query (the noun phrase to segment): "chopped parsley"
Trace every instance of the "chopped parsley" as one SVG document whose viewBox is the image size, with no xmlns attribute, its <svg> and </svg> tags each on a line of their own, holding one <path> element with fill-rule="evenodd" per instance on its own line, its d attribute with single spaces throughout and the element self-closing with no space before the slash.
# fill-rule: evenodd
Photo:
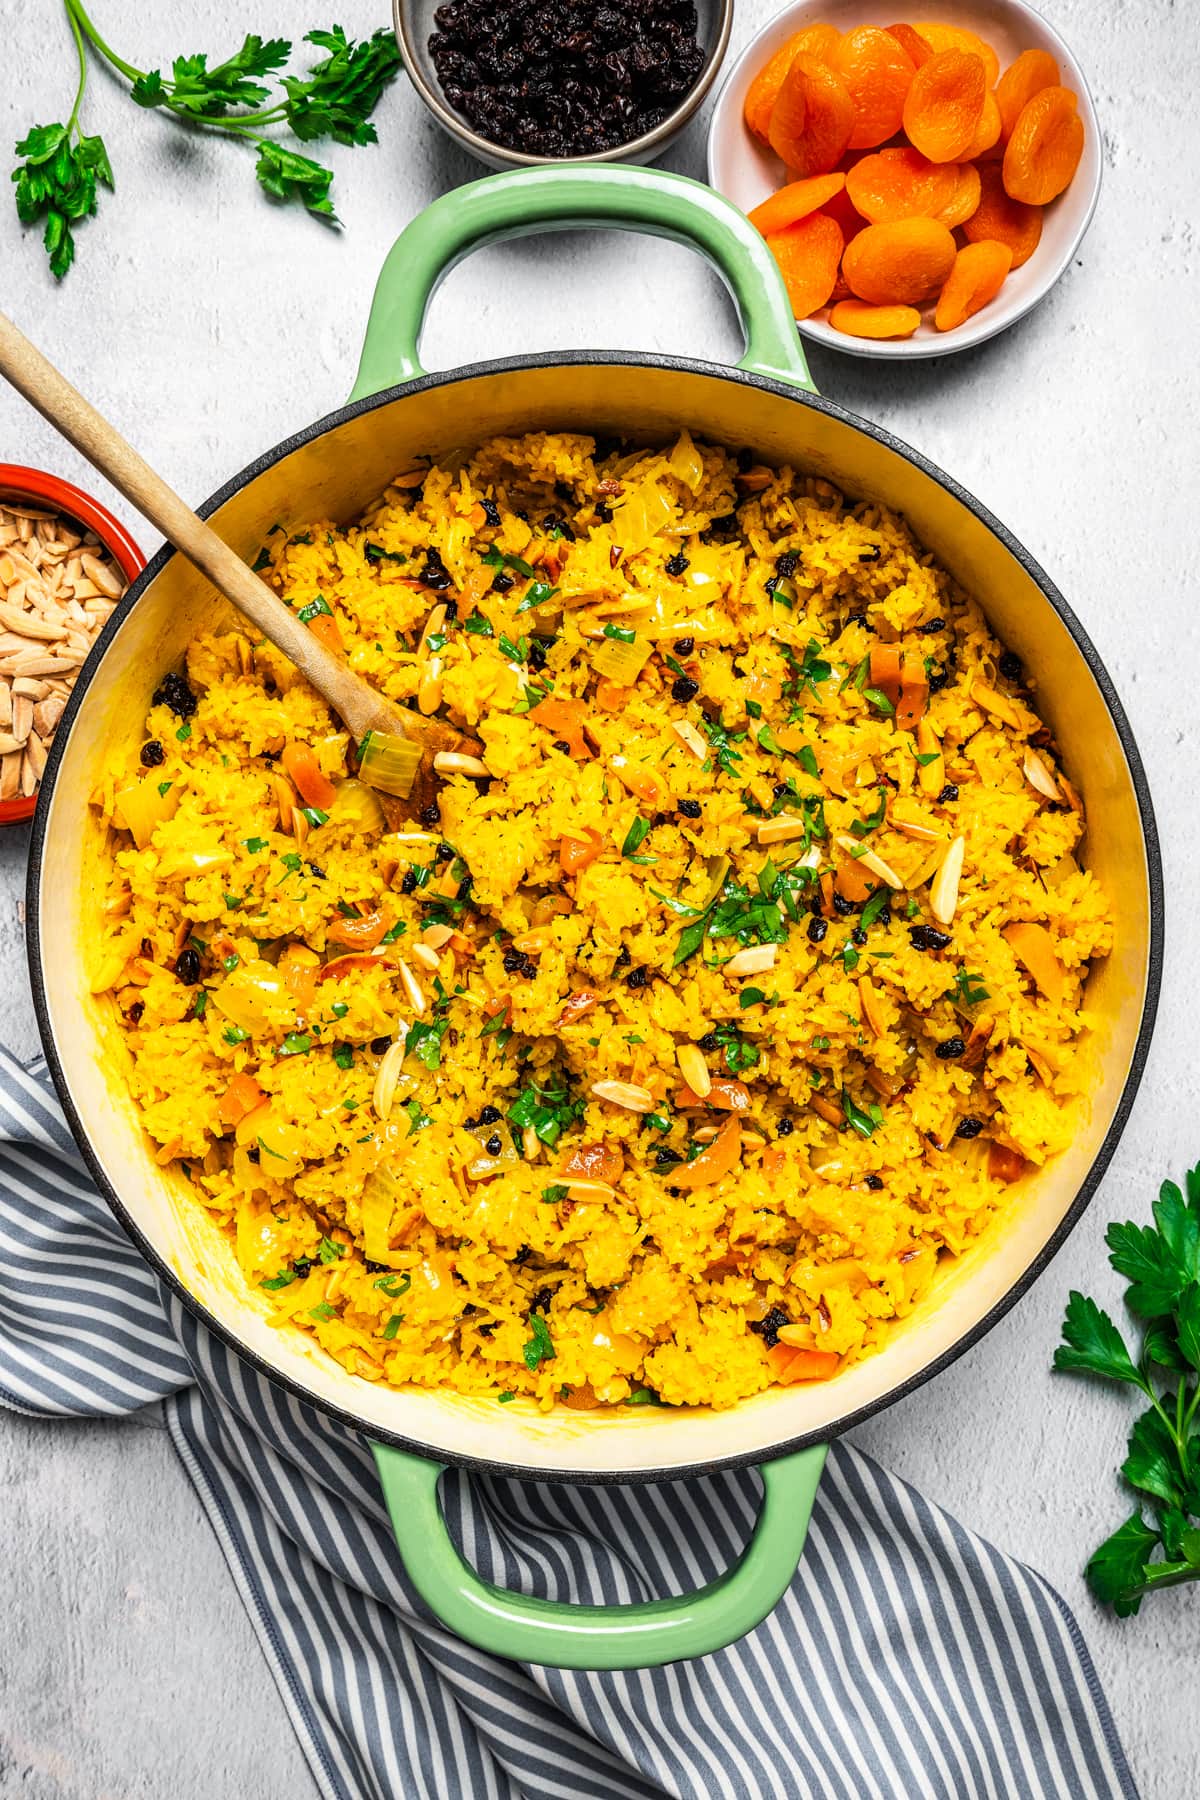
<svg viewBox="0 0 1200 1800">
<path fill-rule="evenodd" d="M 508 1111 L 508 1120 L 521 1131 L 531 1127 L 539 1140 L 549 1145 L 555 1144 L 564 1130 L 583 1116 L 585 1105 L 583 1099 L 573 1099 L 565 1079 L 552 1079 L 544 1084 L 533 1079 L 521 1092 Z"/>
<path fill-rule="evenodd" d="M 526 1366 L 531 1372 L 536 1370 L 543 1361 L 553 1360 L 556 1354 L 552 1338 L 545 1321 L 540 1313 L 532 1313 L 529 1318 L 531 1336 L 523 1348 L 523 1355 Z"/>
<path fill-rule="evenodd" d="M 412 1277 L 408 1274 L 390 1274 L 379 1277 L 373 1282 L 373 1286 L 381 1291 L 390 1298 L 400 1298 L 408 1292 L 412 1284 Z"/>
<path fill-rule="evenodd" d="M 843 1112 L 850 1127 L 864 1138 L 870 1138 L 883 1119 L 882 1109 L 876 1104 L 871 1104 L 865 1111 L 856 1104 L 847 1091 L 843 1090 L 841 1096 Z"/>
<path fill-rule="evenodd" d="M 440 1066 L 442 1041 L 449 1028 L 449 1019 L 444 1018 L 432 1021 L 417 1021 L 409 1027 L 406 1043 L 406 1056 L 414 1054 L 427 1070 L 434 1071 Z"/>
</svg>

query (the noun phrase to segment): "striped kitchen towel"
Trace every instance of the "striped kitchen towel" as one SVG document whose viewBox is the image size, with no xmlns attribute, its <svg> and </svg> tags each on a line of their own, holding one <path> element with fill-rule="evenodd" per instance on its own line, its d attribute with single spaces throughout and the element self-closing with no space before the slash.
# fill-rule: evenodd
<svg viewBox="0 0 1200 1800">
<path fill-rule="evenodd" d="M 833 1446 L 797 1577 L 773 1616 L 742 1642 L 705 1659 L 654 1670 L 602 1674 L 513 1665 L 466 1646 L 435 1622 L 411 1589 L 392 1540 L 366 1443 L 260 1378 L 165 1292 L 109 1214 L 79 1160 L 42 1063 L 26 1069 L 0 1051 L 0 1403 L 38 1417 L 121 1415 L 158 1403 L 223 1549 L 322 1794 L 336 1800 L 719 1800 L 1002 1800 L 1137 1795 L 1078 1625 L 1043 1578 L 999 1552 L 845 1442 Z M 599 1488 L 446 1476 L 444 1501 L 459 1543 L 486 1577 L 531 1592 L 592 1602 L 641 1599 L 706 1583 L 735 1557 L 757 1510 L 756 1476 L 738 1471 L 661 1487 Z"/>
</svg>

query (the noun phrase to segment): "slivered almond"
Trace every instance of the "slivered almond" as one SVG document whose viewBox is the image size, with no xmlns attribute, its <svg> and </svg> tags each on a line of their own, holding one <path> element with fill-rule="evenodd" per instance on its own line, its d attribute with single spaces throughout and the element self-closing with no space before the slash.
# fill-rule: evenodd
<svg viewBox="0 0 1200 1800">
<path fill-rule="evenodd" d="M 1027 746 L 1024 754 L 1023 771 L 1026 779 L 1035 790 L 1051 801 L 1062 802 L 1063 794 L 1050 769 L 1041 756 L 1031 747 Z"/>
<path fill-rule="evenodd" d="M 455 752 L 439 752 L 434 755 L 433 765 L 436 772 L 445 775 L 460 774 L 475 777 L 488 777 L 491 772 L 485 762 L 478 758 L 467 754 Z"/>
<path fill-rule="evenodd" d="M 88 551 L 81 555 L 81 564 L 86 575 L 105 596 L 116 599 L 124 590 L 124 584 L 114 573 L 110 564 L 102 561 Z"/>
<path fill-rule="evenodd" d="M 654 1096 L 644 1087 L 617 1079 L 604 1079 L 592 1084 L 590 1091 L 593 1096 L 629 1111 L 640 1113 L 650 1112 L 655 1105 Z"/>
<path fill-rule="evenodd" d="M 705 761 L 708 755 L 708 747 L 697 728 L 686 718 L 671 721 L 671 729 L 682 745 L 687 749 L 701 762 Z"/>
<path fill-rule="evenodd" d="M 419 1017 L 423 1016 L 427 1009 L 426 997 L 423 990 L 406 961 L 399 961 L 399 975 L 410 1005 L 414 1013 Z"/>
<path fill-rule="evenodd" d="M 426 943 L 418 941 L 413 943 L 410 953 L 414 960 L 429 972 L 436 972 L 440 965 L 440 960 L 436 952 Z"/>
<path fill-rule="evenodd" d="M 14 696 L 12 707 L 12 717 L 11 736 L 22 745 L 29 736 L 33 723 L 33 704 L 26 696 Z"/>
<path fill-rule="evenodd" d="M 402 1027 L 398 1036 L 388 1047 L 383 1056 L 376 1072 L 372 1101 L 373 1109 L 381 1121 L 386 1121 L 390 1115 L 406 1051 L 407 1027 Z"/>
<path fill-rule="evenodd" d="M 874 1037 L 882 1036 L 887 1028 L 880 1006 L 879 998 L 868 977 L 859 978 L 858 987 L 862 1017 Z"/>
<path fill-rule="evenodd" d="M 834 841 L 841 849 L 856 860 L 862 868 L 867 870 L 893 889 L 902 889 L 905 885 L 903 879 L 876 853 L 869 849 L 864 850 L 860 842 L 853 837 L 845 834 L 835 835 Z"/>
<path fill-rule="evenodd" d="M 434 924 L 426 928 L 421 935 L 421 942 L 434 950 L 440 950 L 454 935 L 453 928 L 444 924 Z"/>
<path fill-rule="evenodd" d="M 778 947 L 775 943 L 749 947 L 738 952 L 724 965 L 724 973 L 729 976 L 742 977 L 765 973 L 774 967 L 777 957 Z"/>
<path fill-rule="evenodd" d="M 777 817 L 759 823 L 756 832 L 757 841 L 762 844 L 788 841 L 795 838 L 804 836 L 809 828 L 803 818 L 794 815 L 782 814 Z"/>
<path fill-rule="evenodd" d="M 608 1183 L 597 1179 L 577 1178 L 571 1180 L 567 1185 L 569 1199 L 579 1201 L 594 1199 L 604 1199 L 609 1200 L 618 1198 L 618 1190 Z"/>
<path fill-rule="evenodd" d="M 940 924 L 947 925 L 953 921 L 957 905 L 959 887 L 965 859 L 965 839 L 961 835 L 952 840 L 932 882 L 930 890 L 930 905 L 935 917 Z"/>
<path fill-rule="evenodd" d="M 687 1087 L 701 1100 L 707 1098 L 712 1088 L 711 1076 L 703 1053 L 695 1043 L 686 1043 L 677 1047 L 676 1060 L 681 1075 Z"/>
</svg>

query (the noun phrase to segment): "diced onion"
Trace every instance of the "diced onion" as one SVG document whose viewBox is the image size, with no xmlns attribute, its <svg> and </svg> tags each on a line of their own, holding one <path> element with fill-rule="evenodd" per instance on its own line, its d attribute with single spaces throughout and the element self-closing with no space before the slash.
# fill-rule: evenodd
<svg viewBox="0 0 1200 1800">
<path fill-rule="evenodd" d="M 381 830 L 386 822 L 384 811 L 372 787 L 359 780 L 351 778 L 339 783 L 328 811 L 328 823 L 351 828 L 365 835 L 373 835 Z"/>
<path fill-rule="evenodd" d="M 469 1134 L 479 1143 L 480 1151 L 466 1166 L 465 1172 L 468 1179 L 478 1181 L 490 1179 L 519 1164 L 520 1159 L 507 1126 L 499 1122 L 489 1125 L 482 1125 L 469 1128 Z M 486 1146 L 493 1137 L 499 1137 L 502 1149 L 497 1153 L 490 1152 Z"/>
<path fill-rule="evenodd" d="M 615 516 L 611 529 L 614 540 L 620 543 L 627 557 L 642 549 L 656 537 L 673 518 L 674 504 L 654 480 L 648 480 L 639 484 L 624 502 Z"/>
<path fill-rule="evenodd" d="M 590 662 L 597 673 L 623 686 L 633 686 L 652 653 L 652 645 L 639 635 L 631 642 L 606 637 L 590 652 Z"/>
<path fill-rule="evenodd" d="M 370 731 L 360 745 L 359 775 L 370 786 L 400 798 L 407 798 L 411 792 L 421 760 L 421 747 L 407 736 L 381 731 Z"/>
<path fill-rule="evenodd" d="M 114 798 L 114 819 L 117 825 L 129 831 L 139 849 L 145 849 L 150 842 L 157 825 L 172 817 L 179 806 L 181 791 L 178 783 L 171 783 L 162 793 L 154 779 L 144 779 L 118 790 Z"/>
<path fill-rule="evenodd" d="M 703 461 L 686 427 L 681 433 L 670 455 L 670 471 L 695 493 L 703 480 L 704 470 Z"/>
<path fill-rule="evenodd" d="M 391 1170 L 381 1167 L 373 1170 L 364 1183 L 360 1203 L 364 1255 L 369 1262 L 391 1265 L 392 1255 L 389 1240 L 397 1200 L 402 1186 Z"/>
</svg>

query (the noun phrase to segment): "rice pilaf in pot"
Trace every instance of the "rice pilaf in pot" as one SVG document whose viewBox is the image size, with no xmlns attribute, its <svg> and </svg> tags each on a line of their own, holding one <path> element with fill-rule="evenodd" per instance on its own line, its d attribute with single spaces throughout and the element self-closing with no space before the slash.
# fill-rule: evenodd
<svg viewBox="0 0 1200 1800">
<path fill-rule="evenodd" d="M 199 638 L 154 695 L 141 745 L 96 790 L 112 870 L 92 987 L 112 999 L 127 1052 L 124 1075 L 161 1163 L 182 1163 L 193 1195 L 227 1231 L 241 1272 L 282 1327 L 298 1326 L 364 1379 L 585 1408 L 634 1402 L 727 1407 L 774 1384 L 825 1378 L 880 1346 L 951 1258 L 1001 1215 L 1010 1183 L 1069 1143 L 1088 1089 L 1086 974 L 1114 933 L 1106 895 L 1077 858 L 1085 817 L 1018 661 L 899 519 L 805 474 L 690 440 L 657 450 L 555 433 L 492 440 L 455 465 L 405 470 L 359 523 L 273 531 L 259 559 L 263 574 L 308 624 L 392 699 L 467 727 L 482 743 L 414 820 L 356 777 L 356 749 L 324 703 L 276 650 L 232 626 Z"/>
</svg>

